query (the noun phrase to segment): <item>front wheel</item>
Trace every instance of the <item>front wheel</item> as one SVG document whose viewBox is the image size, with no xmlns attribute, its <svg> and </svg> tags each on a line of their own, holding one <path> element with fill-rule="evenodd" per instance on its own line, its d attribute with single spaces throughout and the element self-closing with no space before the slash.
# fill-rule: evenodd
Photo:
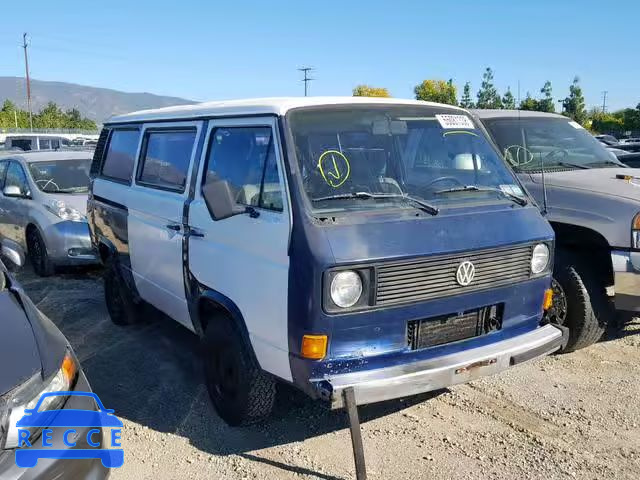
<svg viewBox="0 0 640 480">
<path fill-rule="evenodd" d="M 42 277 L 46 277 L 51 276 L 54 272 L 54 266 L 49 257 L 46 246 L 38 230 L 33 228 L 28 231 L 27 238 L 28 254 L 35 273 Z"/>
<path fill-rule="evenodd" d="M 259 422 L 271 413 L 275 396 L 275 379 L 260 369 L 236 327 L 228 317 L 215 315 L 208 323 L 203 341 L 203 358 L 207 389 L 214 407 L 221 418 L 230 426 L 248 425 Z"/>
<path fill-rule="evenodd" d="M 554 278 L 552 284 L 554 295 L 553 305 L 547 313 L 547 317 L 551 323 L 561 324 L 569 329 L 569 336 L 568 343 L 562 352 L 571 352 L 591 345 L 601 339 L 606 327 L 608 314 L 607 299 L 604 285 L 596 279 L 594 273 L 582 262 L 566 255 L 559 255 L 554 268 Z"/>
</svg>

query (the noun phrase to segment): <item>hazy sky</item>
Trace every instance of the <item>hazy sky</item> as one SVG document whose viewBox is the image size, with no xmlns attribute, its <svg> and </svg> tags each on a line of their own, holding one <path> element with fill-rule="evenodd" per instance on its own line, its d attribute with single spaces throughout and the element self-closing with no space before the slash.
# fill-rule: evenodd
<svg viewBox="0 0 640 480">
<path fill-rule="evenodd" d="M 463 83 L 470 80 L 475 98 L 485 66 L 494 68 L 495 82 L 501 93 L 509 86 L 516 97 L 530 92 L 536 97 L 545 80 L 551 80 L 555 99 L 564 97 L 574 75 L 580 76 L 588 107 L 602 104 L 602 92 L 606 89 L 608 110 L 640 103 L 640 63 L 638 59 L 640 4 L 638 0 L 608 2 L 585 0 L 437 1 L 374 0 L 268 1 L 181 1 L 113 0 L 105 2 L 33 0 L 20 2 L 4 0 L 1 10 L 0 45 L 0 76 L 24 76 L 23 52 L 20 46 L 23 31 L 29 32 L 31 72 L 36 79 L 63 81 L 128 91 L 143 91 L 200 100 L 268 96 L 301 95 L 304 91 L 298 66 L 309 65 L 316 68 L 309 92 L 314 95 L 350 95 L 352 87 L 361 83 L 387 87 L 393 96 L 411 98 L 414 86 L 425 78 L 453 78 L 461 93 Z"/>
</svg>

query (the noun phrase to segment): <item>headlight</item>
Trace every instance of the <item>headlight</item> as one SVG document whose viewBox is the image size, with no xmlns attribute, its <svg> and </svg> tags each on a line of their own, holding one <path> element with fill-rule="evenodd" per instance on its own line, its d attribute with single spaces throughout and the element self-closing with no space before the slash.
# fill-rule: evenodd
<svg viewBox="0 0 640 480">
<path fill-rule="evenodd" d="M 26 382 L 8 394 L 4 403 L 0 403 L 0 438 L 5 437 L 5 444 L 0 446 L 5 449 L 18 447 L 18 430 L 15 423 L 23 416 L 26 409 L 34 409 L 42 394 L 49 392 L 68 391 L 74 386 L 78 372 L 77 365 L 71 353 L 67 352 L 58 371 L 43 382 L 39 372 Z M 67 397 L 63 396 L 53 396 L 45 399 L 39 409 L 41 411 L 60 409 L 64 404 Z M 31 438 L 41 428 L 33 428 Z"/>
<path fill-rule="evenodd" d="M 45 203 L 44 205 L 46 209 L 63 220 L 76 221 L 83 221 L 85 218 L 79 211 L 72 207 L 66 205 L 64 201 L 54 200 L 49 203 Z"/>
<path fill-rule="evenodd" d="M 344 308 L 350 307 L 357 303 L 362 293 L 362 282 L 360 276 L 355 271 L 342 271 L 335 275 L 331 283 L 330 291 L 332 301 L 338 306 Z"/>
<path fill-rule="evenodd" d="M 548 246 L 545 244 L 539 244 L 534 247 L 531 262 L 531 270 L 533 274 L 539 274 L 545 271 L 549 265 L 550 257 L 550 252 Z"/>
<path fill-rule="evenodd" d="M 640 213 L 634 217 L 632 224 L 632 231 L 631 229 L 632 237 L 632 248 L 636 249 L 640 249 Z"/>
</svg>

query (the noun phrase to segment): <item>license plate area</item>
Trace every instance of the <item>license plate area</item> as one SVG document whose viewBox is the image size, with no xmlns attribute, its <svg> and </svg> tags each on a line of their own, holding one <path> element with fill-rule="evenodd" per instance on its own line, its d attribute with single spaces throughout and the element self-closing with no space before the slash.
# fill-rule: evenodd
<svg viewBox="0 0 640 480">
<path fill-rule="evenodd" d="M 450 343 L 465 340 L 483 335 L 502 328 L 504 304 L 500 303 L 458 313 L 444 315 L 427 319 L 409 321 L 407 328 L 407 341 L 411 350 L 417 350 Z"/>
</svg>

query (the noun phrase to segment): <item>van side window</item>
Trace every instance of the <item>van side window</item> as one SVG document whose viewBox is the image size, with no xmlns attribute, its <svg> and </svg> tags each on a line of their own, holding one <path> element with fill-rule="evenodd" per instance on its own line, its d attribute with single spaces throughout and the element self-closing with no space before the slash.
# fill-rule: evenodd
<svg viewBox="0 0 640 480">
<path fill-rule="evenodd" d="M 212 132 L 208 157 L 205 183 L 216 180 L 226 180 L 234 192 L 237 203 L 277 211 L 283 211 L 282 189 L 279 178 L 276 160 L 273 135 L 271 127 L 232 127 L 228 128 L 219 128 Z"/>
<path fill-rule="evenodd" d="M 15 186 L 19 188 L 22 194 L 27 194 L 29 189 L 28 187 L 26 175 L 21 165 L 15 162 L 10 162 L 6 175 L 5 187 L 11 186 Z"/>
<path fill-rule="evenodd" d="M 102 169 L 102 175 L 109 178 L 129 183 L 131 180 L 140 134 L 139 130 L 114 130 L 111 136 Z"/>
<path fill-rule="evenodd" d="M 140 183 L 153 187 L 164 188 L 184 192 L 196 135 L 196 129 L 179 131 L 152 131 L 145 134 L 143 149 L 142 162 L 138 179 Z"/>
</svg>

